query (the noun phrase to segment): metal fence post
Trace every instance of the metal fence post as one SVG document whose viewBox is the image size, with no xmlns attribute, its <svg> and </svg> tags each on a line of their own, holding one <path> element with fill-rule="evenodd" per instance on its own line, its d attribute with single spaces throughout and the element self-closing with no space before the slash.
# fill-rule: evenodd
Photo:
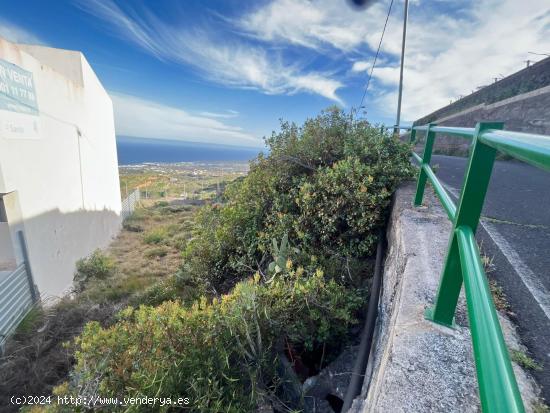
<svg viewBox="0 0 550 413">
<path fill-rule="evenodd" d="M 417 132 L 415 128 L 414 130 L 414 126 L 411 130 L 410 138 L 410 142 L 411 144 L 415 144 L 416 138 L 416 132 Z"/>
<path fill-rule="evenodd" d="M 468 226 L 475 235 L 491 175 L 496 153 L 495 149 L 480 142 L 479 137 L 484 130 L 491 129 L 503 129 L 503 123 L 496 123 L 482 122 L 477 125 L 473 140 L 471 152 L 454 223 L 444 268 L 441 278 L 435 304 L 432 309 L 428 309 L 426 313 L 427 318 L 439 324 L 449 326 L 453 325 L 454 316 L 458 299 L 463 282 L 457 238 L 455 231 L 459 226 Z"/>
<path fill-rule="evenodd" d="M 417 183 L 417 187 L 414 202 L 414 206 L 420 206 L 422 203 L 425 187 L 427 179 L 427 175 L 423 168 L 425 164 L 429 165 L 431 160 L 432 150 L 435 139 L 435 132 L 430 131 L 431 127 L 436 126 L 435 122 L 427 125 L 426 137 L 426 141 L 418 178 Z"/>
<path fill-rule="evenodd" d="M 30 264 L 27 246 L 25 236 L 22 230 L 17 231 L 17 235 L 20 245 L 26 273 L 33 304 L 38 302 L 38 295 L 36 287 L 34 283 L 32 274 Z"/>
</svg>

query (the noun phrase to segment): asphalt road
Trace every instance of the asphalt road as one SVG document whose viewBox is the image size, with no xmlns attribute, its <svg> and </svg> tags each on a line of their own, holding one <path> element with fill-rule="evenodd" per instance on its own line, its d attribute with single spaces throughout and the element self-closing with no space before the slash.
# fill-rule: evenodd
<svg viewBox="0 0 550 413">
<path fill-rule="evenodd" d="M 541 386 L 544 399 L 550 404 L 550 173 L 516 161 L 497 161 L 494 167 L 477 235 L 478 241 L 484 254 L 493 259 L 492 269 L 489 274 L 502 288 L 511 307 L 513 320 L 516 324 L 523 343 L 529 350 L 530 355 L 543 369 L 532 373 Z M 433 155 L 431 165 L 438 165 L 436 174 L 456 200 L 459 195 L 467 162 L 467 158 Z"/>
</svg>

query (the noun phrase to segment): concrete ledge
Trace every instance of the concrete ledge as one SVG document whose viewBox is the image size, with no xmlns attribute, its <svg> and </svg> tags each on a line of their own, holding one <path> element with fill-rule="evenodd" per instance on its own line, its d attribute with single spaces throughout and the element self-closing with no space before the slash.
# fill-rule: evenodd
<svg viewBox="0 0 550 413">
<path fill-rule="evenodd" d="M 424 312 L 434 301 L 447 248 L 451 225 L 440 205 L 431 193 L 427 192 L 425 207 L 413 208 L 412 203 L 415 185 L 411 183 L 402 187 L 397 191 L 388 231 L 388 251 L 384 270 L 383 289 L 379 312 L 377 340 L 372 352 L 361 397 L 356 399 L 350 412 L 474 412 L 480 410 L 477 381 L 464 299 L 461 297 L 456 317 L 457 329 L 451 329 L 439 326 L 424 319 Z M 519 369 L 515 367 L 525 403 L 528 410 L 537 393 L 532 381 Z M 509 339 L 509 346 L 516 349 L 519 345 L 509 324 L 505 323 L 504 330 Z"/>
</svg>

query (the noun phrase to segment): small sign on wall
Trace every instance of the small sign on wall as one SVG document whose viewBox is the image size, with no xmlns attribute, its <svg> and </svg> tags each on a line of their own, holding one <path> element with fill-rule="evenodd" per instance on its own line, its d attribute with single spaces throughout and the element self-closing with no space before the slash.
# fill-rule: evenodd
<svg viewBox="0 0 550 413">
<path fill-rule="evenodd" d="M 0 137 L 7 138 L 34 138 L 38 137 L 39 111 L 34 82 L 32 73 L 18 66 L 4 60 L 0 58 Z"/>
</svg>

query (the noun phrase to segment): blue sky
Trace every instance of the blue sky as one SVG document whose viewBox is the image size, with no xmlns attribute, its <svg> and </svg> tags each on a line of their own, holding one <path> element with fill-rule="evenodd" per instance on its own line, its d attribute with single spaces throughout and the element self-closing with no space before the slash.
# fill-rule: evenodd
<svg viewBox="0 0 550 413">
<path fill-rule="evenodd" d="M 280 118 L 300 122 L 334 103 L 347 110 L 359 105 L 368 71 L 371 65 L 389 5 L 387 0 L 378 1 L 366 10 L 356 11 L 343 0 L 192 1 L 163 0 L 149 1 L 79 0 L 21 0 L 17 2 L 2 0 L 0 10 L 0 35 L 16 42 L 44 44 L 48 46 L 82 51 L 113 99 L 117 134 L 247 146 L 262 146 L 262 137 L 277 129 Z M 479 0 L 475 1 L 411 0 L 403 109 L 403 120 L 411 121 L 440 107 L 501 75 L 507 75 L 525 66 L 524 60 L 538 58 L 528 52 L 550 53 L 550 5 L 547 0 Z M 394 124 L 403 2 L 395 0 L 377 67 L 365 101 L 368 120 Z"/>
</svg>

